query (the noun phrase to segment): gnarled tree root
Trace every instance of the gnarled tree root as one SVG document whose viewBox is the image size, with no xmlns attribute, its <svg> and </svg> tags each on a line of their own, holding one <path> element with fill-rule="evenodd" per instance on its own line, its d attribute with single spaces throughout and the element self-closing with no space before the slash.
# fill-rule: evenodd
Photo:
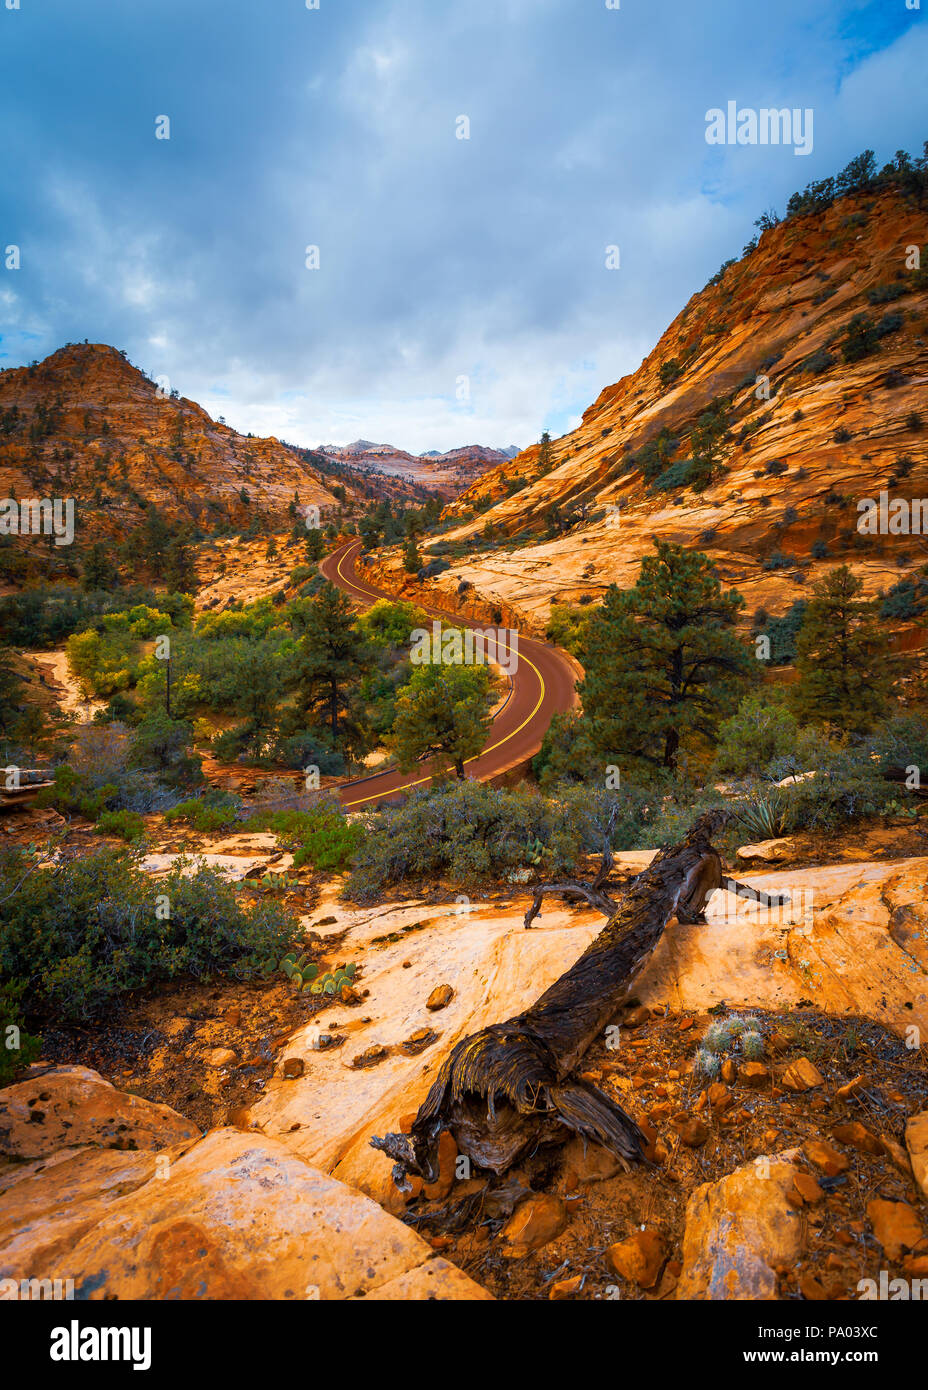
<svg viewBox="0 0 928 1390">
<path fill-rule="evenodd" d="M 720 860 L 709 839 L 727 820 L 726 811 L 710 811 L 698 819 L 682 842 L 658 853 L 650 866 L 629 884 L 603 930 L 576 962 L 525 1012 L 461 1040 L 450 1052 L 418 1113 L 409 1134 L 372 1137 L 371 1144 L 395 1160 L 394 1179 L 402 1189 L 411 1173 L 430 1183 L 437 1180 L 437 1150 L 441 1131 L 450 1129 L 459 1148 L 477 1167 L 499 1175 L 539 1145 L 562 1141 L 575 1132 L 608 1148 L 626 1168 L 644 1158 L 645 1141 L 636 1123 L 609 1096 L 575 1075 L 580 1060 L 623 1003 L 682 899 L 690 913 L 701 911 L 708 893 L 721 884 Z M 594 882 L 599 893 L 609 867 L 603 867 Z"/>
</svg>

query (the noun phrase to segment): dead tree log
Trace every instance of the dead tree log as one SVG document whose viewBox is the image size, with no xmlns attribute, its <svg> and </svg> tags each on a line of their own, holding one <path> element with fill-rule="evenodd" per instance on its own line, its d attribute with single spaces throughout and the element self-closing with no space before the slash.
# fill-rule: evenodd
<svg viewBox="0 0 928 1390">
<path fill-rule="evenodd" d="M 570 969 L 522 1014 L 461 1040 L 449 1054 L 416 1117 L 410 1135 L 391 1134 L 372 1138 L 371 1145 L 395 1159 L 394 1180 L 405 1189 L 409 1173 L 436 1182 L 438 1141 L 442 1130 L 451 1130 L 458 1147 L 477 1167 L 500 1174 L 538 1144 L 561 1142 L 573 1131 L 610 1149 L 626 1167 L 643 1159 L 644 1139 L 637 1125 L 608 1095 L 574 1075 L 579 1062 L 622 1005 L 680 902 L 698 916 L 721 876 L 720 860 L 710 841 L 728 818 L 728 812 L 713 810 L 700 817 L 680 844 L 658 852 L 650 866 L 628 885 L 604 929 Z M 605 875 L 598 873 L 599 892 Z"/>
</svg>

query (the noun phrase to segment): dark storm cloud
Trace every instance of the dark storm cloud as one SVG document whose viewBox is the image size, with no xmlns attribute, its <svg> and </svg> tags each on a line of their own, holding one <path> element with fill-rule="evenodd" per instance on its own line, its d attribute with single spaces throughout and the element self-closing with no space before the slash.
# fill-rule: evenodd
<svg viewBox="0 0 928 1390">
<path fill-rule="evenodd" d="M 923 92 L 928 53 L 921 14 L 898 3 L 746 7 L 738 2 L 625 0 L 617 11 L 598 0 L 402 0 L 377 6 L 342 0 L 219 3 L 23 0 L 19 11 L 0 10 L 0 118 L 6 133 L 0 242 L 22 247 L 22 268 L 0 278 L 5 366 L 43 355 L 68 339 L 109 340 L 238 427 L 310 443 L 367 436 L 421 449 L 472 442 L 525 444 L 547 423 L 559 432 L 607 383 L 635 367 L 691 293 L 750 237 L 757 213 L 871 145 L 883 161 L 900 145 L 917 151 L 928 130 Z M 815 148 L 803 159 L 788 148 L 707 146 L 704 112 L 731 99 L 742 105 L 813 108 Z M 621 270 L 604 269 L 609 244 L 621 247 Z M 154 138 L 160 115 L 171 118 L 170 141 Z M 319 270 L 305 268 L 306 246 L 319 246 Z M 460 116 L 470 120 L 470 139 L 455 138 Z"/>
</svg>

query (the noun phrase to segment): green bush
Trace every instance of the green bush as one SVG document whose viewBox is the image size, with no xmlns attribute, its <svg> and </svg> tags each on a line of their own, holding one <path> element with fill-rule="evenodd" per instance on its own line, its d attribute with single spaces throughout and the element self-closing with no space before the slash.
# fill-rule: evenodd
<svg viewBox="0 0 928 1390">
<path fill-rule="evenodd" d="M 95 834 L 114 834 L 130 842 L 140 839 L 145 833 L 145 823 L 141 815 L 135 812 L 124 810 L 117 811 L 102 811 L 97 820 L 95 827 Z"/>
<path fill-rule="evenodd" d="M 196 831 L 207 833 L 225 828 L 235 823 L 239 818 L 237 804 L 221 802 L 216 797 L 211 804 L 200 798 L 192 798 L 179 803 L 165 812 L 164 819 L 167 824 L 181 820 L 186 822 Z"/>
<path fill-rule="evenodd" d="M 294 854 L 294 868 L 306 865 L 319 871 L 342 872 L 348 868 L 365 836 L 364 826 L 359 821 L 349 821 L 335 802 L 323 801 L 308 810 L 281 810 L 249 818 L 247 826 L 257 828 L 261 825 L 277 834 L 282 844 Z"/>
<path fill-rule="evenodd" d="M 560 788 L 548 798 L 525 787 L 502 789 L 471 781 L 413 792 L 402 807 L 386 809 L 366 816 L 368 832 L 357 853 L 347 888 L 348 896 L 361 903 L 373 901 L 387 886 L 416 878 L 443 878 L 454 886 L 467 887 L 493 881 L 542 865 L 545 876 L 574 870 L 581 855 L 602 850 L 606 825 L 613 804 L 620 808 L 612 839 L 615 848 L 629 848 L 639 839 L 644 795 L 632 787 L 610 792 L 586 785 Z"/>
<path fill-rule="evenodd" d="M 277 958 L 299 938 L 299 922 L 273 901 L 262 899 L 249 908 L 239 902 L 232 886 L 217 869 L 178 862 L 167 876 L 154 880 L 139 867 L 137 851 L 104 847 L 89 856 L 28 873 L 29 854 L 16 848 L 0 855 L 0 986 L 23 991 L 31 1013 L 70 1023 L 99 1017 L 127 993 L 180 977 L 207 979 L 222 974 L 244 979 L 257 976 L 270 956 Z"/>
<path fill-rule="evenodd" d="M 721 724 L 712 775 L 737 777 L 762 775 L 773 760 L 794 753 L 800 738 L 798 721 L 781 701 L 773 700 L 763 692 L 752 692 L 744 697 L 735 713 Z"/>
<path fill-rule="evenodd" d="M 24 992 L 24 983 L 17 986 L 7 983 L 0 986 L 0 1089 L 13 1081 L 17 1072 L 26 1067 L 38 1058 L 41 1052 L 41 1039 L 30 1035 L 24 1027 L 21 998 Z"/>
</svg>

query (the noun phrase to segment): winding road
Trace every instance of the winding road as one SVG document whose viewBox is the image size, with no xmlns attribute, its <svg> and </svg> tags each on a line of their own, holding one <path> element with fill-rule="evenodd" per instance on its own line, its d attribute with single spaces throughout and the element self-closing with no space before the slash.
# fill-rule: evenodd
<svg viewBox="0 0 928 1390">
<path fill-rule="evenodd" d="M 478 780 L 487 780 L 526 760 L 538 751 L 554 713 L 570 709 L 576 702 L 574 687 L 576 672 L 562 652 L 544 643 L 518 634 L 518 659 L 509 694 L 492 721 L 486 748 L 466 763 L 469 775 Z M 346 809 L 372 805 L 408 789 L 430 783 L 433 774 L 427 771 L 429 764 L 424 762 L 420 768 L 406 774 L 394 770 L 353 780 L 338 788 L 340 802 Z M 356 562 L 362 548 L 361 541 L 351 541 L 339 547 L 319 564 L 323 576 L 367 607 L 380 598 L 392 599 L 397 596 L 376 588 L 357 572 Z M 480 626 L 444 609 L 418 604 L 430 617 L 448 619 L 458 626 L 476 628 Z"/>
</svg>

